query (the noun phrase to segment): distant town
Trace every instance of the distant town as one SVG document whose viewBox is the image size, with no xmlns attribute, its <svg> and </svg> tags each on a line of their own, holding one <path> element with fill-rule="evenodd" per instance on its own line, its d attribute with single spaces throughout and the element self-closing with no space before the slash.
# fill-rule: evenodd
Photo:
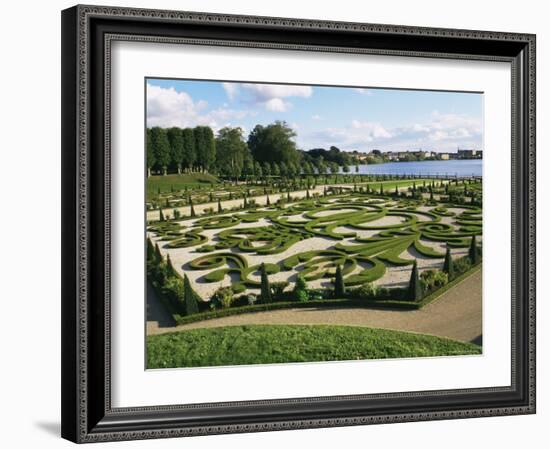
<svg viewBox="0 0 550 449">
<path fill-rule="evenodd" d="M 362 163 L 373 163 L 372 159 L 378 159 L 382 158 L 384 161 L 399 162 L 403 162 L 429 160 L 449 160 L 472 159 L 482 159 L 483 150 L 469 149 L 458 149 L 457 152 L 439 152 L 422 150 L 402 151 L 390 151 L 384 152 L 374 149 L 367 153 L 355 151 L 350 152 L 350 155 Z"/>
</svg>

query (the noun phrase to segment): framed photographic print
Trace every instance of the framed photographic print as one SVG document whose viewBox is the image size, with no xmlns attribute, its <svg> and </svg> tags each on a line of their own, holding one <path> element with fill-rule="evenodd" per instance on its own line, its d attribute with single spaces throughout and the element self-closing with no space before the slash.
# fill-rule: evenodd
<svg viewBox="0 0 550 449">
<path fill-rule="evenodd" d="M 63 188 L 62 337 L 62 436 L 76 443 L 535 413 L 535 35 L 91 6 L 76 6 L 62 12 L 62 184 Z"/>
</svg>

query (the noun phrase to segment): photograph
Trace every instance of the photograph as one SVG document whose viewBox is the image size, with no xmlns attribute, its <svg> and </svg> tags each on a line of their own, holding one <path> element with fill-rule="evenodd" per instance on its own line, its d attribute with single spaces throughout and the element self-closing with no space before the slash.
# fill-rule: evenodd
<svg viewBox="0 0 550 449">
<path fill-rule="evenodd" d="M 143 180 L 145 192 L 143 241 L 146 264 L 146 320 L 145 369 L 153 369 L 442 357 L 473 357 L 483 355 L 482 308 L 484 92 L 406 89 L 389 86 L 348 86 L 147 77 L 144 81 L 144 143 Z"/>
</svg>

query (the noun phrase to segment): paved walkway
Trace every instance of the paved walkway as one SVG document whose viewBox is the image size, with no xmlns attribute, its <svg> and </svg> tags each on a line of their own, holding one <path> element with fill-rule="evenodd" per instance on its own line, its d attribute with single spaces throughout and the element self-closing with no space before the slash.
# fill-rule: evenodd
<svg viewBox="0 0 550 449">
<path fill-rule="evenodd" d="M 202 321 L 174 327 L 151 327 L 151 333 L 156 334 L 190 329 L 253 324 L 323 324 L 364 326 L 429 334 L 469 342 L 481 343 L 482 327 L 482 275 L 480 270 L 469 277 L 440 296 L 437 300 L 421 309 L 412 311 L 397 311 L 355 308 L 311 308 L 289 309 L 250 313 Z"/>
</svg>

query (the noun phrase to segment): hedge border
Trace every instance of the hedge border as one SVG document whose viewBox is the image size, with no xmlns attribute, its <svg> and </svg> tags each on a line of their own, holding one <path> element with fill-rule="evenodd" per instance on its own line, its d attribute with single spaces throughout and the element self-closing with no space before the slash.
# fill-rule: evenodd
<svg viewBox="0 0 550 449">
<path fill-rule="evenodd" d="M 438 299 L 444 293 L 478 271 L 483 267 L 481 262 L 472 268 L 418 302 L 390 300 L 376 301 L 372 301 L 361 299 L 341 299 L 313 300 L 305 302 L 292 301 L 278 302 L 237 307 L 205 312 L 188 316 L 174 315 L 174 318 L 178 326 L 196 322 L 242 314 L 284 309 L 293 308 L 308 308 L 317 306 L 331 308 L 345 308 L 356 307 L 376 309 L 403 310 L 418 310 Z"/>
</svg>

